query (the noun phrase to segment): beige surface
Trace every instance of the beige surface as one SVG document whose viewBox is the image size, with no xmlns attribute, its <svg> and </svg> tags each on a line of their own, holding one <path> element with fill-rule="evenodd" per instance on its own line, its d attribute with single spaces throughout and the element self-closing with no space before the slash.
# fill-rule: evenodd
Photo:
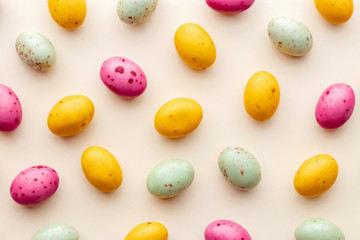
<svg viewBox="0 0 360 240">
<path fill-rule="evenodd" d="M 314 118 L 315 105 L 322 91 L 335 82 L 345 82 L 352 86 L 357 97 L 360 88 L 358 59 L 360 36 L 359 1 L 355 1 L 355 10 L 352 19 L 344 25 L 334 26 L 324 20 L 317 11 L 312 1 L 257 0 L 247 12 L 232 16 L 225 16 L 211 10 L 203 0 L 160 0 L 157 9 L 147 23 L 137 26 L 124 25 L 117 17 L 115 0 L 87 0 L 88 12 L 84 24 L 75 31 L 64 30 L 53 21 L 48 11 L 46 1 L 34 0 L 4 1 L 0 2 L 1 67 L 0 82 L 12 88 L 19 97 L 23 108 L 23 121 L 17 130 L 9 134 L 0 133 L 0 239 L 7 240 L 30 239 L 39 228 L 52 222 L 66 222 L 77 228 L 82 240 L 110 240 L 123 239 L 134 226 L 145 221 L 159 221 L 167 227 L 170 240 L 203 239 L 203 232 L 209 223 L 218 219 L 229 219 L 243 225 L 254 239 L 294 239 L 293 232 L 298 224 L 311 217 L 323 217 L 336 223 L 344 232 L 347 239 L 359 239 L 358 223 L 360 195 L 360 168 L 359 154 L 360 110 L 357 102 L 351 119 L 337 131 L 326 131 L 320 128 Z M 176 140 L 167 139 L 159 135 L 153 127 L 153 119 L 158 108 L 167 101 L 176 97 L 191 97 L 203 106 L 204 118 L 198 129 L 189 136 Z M 12 179 L 22 170 L 36 164 L 46 164 L 56 169 L 60 177 L 59 189 L 51 199 L 38 207 L 29 208 L 18 205 L 10 197 L 9 190 Z M 95 103 L 95 117 L 85 131 L 71 138 L 61 138 L 54 135 L 47 128 L 46 121 L 49 111 L 58 100 L 72 94 L 85 94 Z M 99 76 L 100 66 L 105 59 L 117 55 L 130 58 L 141 66 L 148 78 L 148 87 L 143 95 L 132 101 L 122 100 L 103 85 Z M 217 48 L 217 59 L 212 67 L 204 71 L 194 71 L 182 62 L 176 52 L 172 37 L 179 25 L 190 21 L 200 24 L 212 37 Z M 190 161 L 195 169 L 195 178 L 190 188 L 178 197 L 168 200 L 157 199 L 148 192 L 145 185 L 147 175 L 158 162 L 175 157 Z M 319 153 L 331 154 L 339 163 L 339 175 L 335 185 L 326 193 L 314 199 L 306 199 L 297 194 L 292 185 L 294 174 L 303 161 Z M 217 156 L 228 145 L 238 145 L 247 149 L 256 156 L 262 168 L 263 177 L 260 183 L 252 192 L 241 192 L 226 182 L 217 167 Z M 242 98 L 245 85 L 250 76 L 260 70 L 269 71 L 278 79 L 281 92 L 280 106 L 272 119 L 264 123 L 255 122 L 245 111 Z M 102 146 L 114 154 L 122 167 L 124 178 L 122 186 L 111 194 L 101 193 L 90 185 L 81 171 L 80 158 L 83 150 L 92 145 Z M 291 16 L 305 22 L 314 37 L 314 49 L 304 58 L 291 58 L 280 53 L 271 43 L 267 35 L 267 23 L 276 16 Z M 15 40 L 18 34 L 26 30 L 39 31 L 53 42 L 57 52 L 57 62 L 52 70 L 45 73 L 36 72 L 20 61 L 15 50 Z"/>
</svg>

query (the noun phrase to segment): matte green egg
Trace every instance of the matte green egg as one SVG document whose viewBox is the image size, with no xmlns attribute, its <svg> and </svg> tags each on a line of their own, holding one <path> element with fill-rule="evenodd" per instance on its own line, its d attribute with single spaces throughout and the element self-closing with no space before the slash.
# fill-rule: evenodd
<svg viewBox="0 0 360 240">
<path fill-rule="evenodd" d="M 346 238 L 345 237 L 343 233 L 339 227 L 333 223 L 327 220 L 319 218 L 313 218 L 308 220 L 307 220 L 302 223 L 296 228 L 295 232 L 295 236 L 296 240 L 343 240 Z"/>
<path fill-rule="evenodd" d="M 178 159 L 169 159 L 158 164 L 148 175 L 146 184 L 149 192 L 158 197 L 163 198 L 168 198 L 173 197 L 179 194 L 190 186 L 193 180 L 194 176 L 194 170 L 192 165 L 188 162 L 184 160 Z"/>
<path fill-rule="evenodd" d="M 259 164 L 257 160 L 251 153 L 244 149 L 240 147 L 232 146 L 227 148 L 223 150 L 218 159 L 218 165 L 221 172 L 227 181 L 234 185 L 242 190 L 246 190 L 251 189 L 258 185 L 261 179 L 261 169 Z"/>
<path fill-rule="evenodd" d="M 33 237 L 32 240 L 79 240 L 79 236 L 77 231 L 75 228 L 68 224 L 62 223 L 54 223 L 45 226 L 38 230 Z"/>
</svg>

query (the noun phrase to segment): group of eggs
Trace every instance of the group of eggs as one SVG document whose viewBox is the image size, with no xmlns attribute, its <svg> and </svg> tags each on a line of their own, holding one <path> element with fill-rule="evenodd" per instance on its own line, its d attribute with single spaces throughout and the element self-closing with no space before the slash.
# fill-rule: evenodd
<svg viewBox="0 0 360 240">
<path fill-rule="evenodd" d="M 162 135 L 169 138 L 178 138 L 193 132 L 201 122 L 203 114 L 200 104 L 190 98 L 176 98 L 167 102 L 157 111 L 154 121 L 155 129 Z M 19 204 L 30 206 L 37 205 L 49 198 L 55 193 L 59 185 L 59 177 L 55 170 L 47 166 L 38 165 L 21 171 L 13 180 L 10 189 L 11 197 Z M 77 134 L 86 128 L 94 116 L 95 108 L 90 99 L 81 95 L 72 95 L 64 98 L 54 105 L 48 116 L 48 128 L 56 135 L 66 137 Z M 109 89 L 123 98 L 131 99 L 141 95 L 147 87 L 147 80 L 144 72 L 136 63 L 124 57 L 111 57 L 102 64 L 100 71 L 100 78 Z M 200 70 L 210 67 L 215 61 L 216 57 L 215 45 L 208 33 L 200 26 L 194 23 L 185 23 L 177 29 L 174 38 L 175 47 L 181 59 L 192 68 Z M 150 193 L 161 198 L 175 197 L 190 186 L 194 177 L 194 169 L 189 162 L 179 159 L 169 159 L 158 164 L 148 175 L 146 185 Z M 249 80 L 244 90 L 244 103 L 247 113 L 256 120 L 265 121 L 272 117 L 278 106 L 280 99 L 280 91 L 278 83 L 273 75 L 264 71 L 256 72 Z M 315 197 L 327 191 L 335 182 L 338 172 L 337 162 L 330 155 L 320 154 L 309 159 L 300 166 L 294 178 L 294 187 L 299 194 L 305 197 Z M 122 173 L 119 163 L 111 153 L 102 147 L 92 146 L 84 151 L 81 158 L 81 164 L 85 176 L 94 187 L 104 192 L 115 191 L 122 183 Z M 315 117 L 321 127 L 331 129 L 340 127 L 351 117 L 355 103 L 354 91 L 347 84 L 338 83 L 330 86 L 321 95 L 315 108 Z M 238 147 L 227 147 L 218 157 L 218 166 L 225 179 L 240 189 L 247 190 L 256 187 L 261 179 L 261 168 L 255 157 L 245 149 Z M 311 50 L 313 42 L 311 33 L 303 23 L 291 18 L 280 17 L 272 19 L 268 26 L 268 35 L 276 47 L 285 54 L 292 56 L 302 56 Z M 38 71 L 46 71 L 54 65 L 56 58 L 55 48 L 45 36 L 35 32 L 24 32 L 19 35 L 16 41 L 16 48 L 19 58 Z M 84 22 L 86 14 L 86 0 L 48 0 L 49 11 L 54 21 L 62 27 L 71 30 L 77 28 Z M 336 225 L 324 219 L 317 218 L 308 220 L 299 225 L 295 232 L 296 240 L 344 240 L 344 234 Z M 20 125 L 22 118 L 22 110 L 20 102 L 15 93 L 7 86 L 0 84 L 0 131 L 13 131 Z M 144 22 L 154 11 L 157 5 L 157 0 L 119 0 L 117 11 L 119 17 L 124 23 L 135 24 Z M 251 240 L 249 233 L 237 223 L 227 220 L 218 220 L 209 224 L 205 231 L 205 240 Z M 351 17 L 353 10 L 352 0 L 315 0 L 315 5 L 322 16 L 331 23 L 338 24 L 346 22 Z M 155 222 L 148 222 L 137 225 L 124 240 L 167 240 L 168 232 L 162 224 Z M 55 223 L 43 227 L 33 236 L 33 240 L 57 239 L 68 240 L 75 240 L 79 239 L 76 229 L 65 223 Z M 206 0 L 207 5 L 220 13 L 234 14 L 247 10 L 255 0 Z"/>
</svg>

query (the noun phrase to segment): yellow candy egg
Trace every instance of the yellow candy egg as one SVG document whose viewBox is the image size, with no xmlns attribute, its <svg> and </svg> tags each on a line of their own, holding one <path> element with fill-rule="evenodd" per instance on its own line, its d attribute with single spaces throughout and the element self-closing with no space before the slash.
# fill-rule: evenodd
<svg viewBox="0 0 360 240">
<path fill-rule="evenodd" d="M 322 16 L 328 21 L 334 24 L 339 24 L 343 23 L 347 21 L 351 18 L 353 11 L 353 0 L 314 0 L 317 9 Z"/>
<path fill-rule="evenodd" d="M 178 28 L 175 34 L 174 40 L 176 49 L 181 59 L 188 65 L 193 68 L 198 70 L 207 68 L 211 66 L 215 62 L 216 56 L 216 49 L 212 39 L 206 31 L 202 27 L 197 24 L 193 23 L 185 23 Z"/>
<path fill-rule="evenodd" d="M 184 136 L 192 132 L 197 128 L 200 123 L 202 119 L 203 113 L 202 109 L 199 103 L 194 100 L 187 98 L 176 98 L 169 101 L 162 106 L 157 112 L 155 116 L 154 124 L 157 131 L 162 135 L 169 138 L 176 138 Z"/>
<path fill-rule="evenodd" d="M 338 165 L 335 159 L 329 155 L 325 154 L 319 154 L 307 160 L 301 165 L 296 174 L 294 180 L 294 186 L 297 192 L 301 195 L 305 197 L 314 197 L 319 195 L 325 192 L 333 185 L 336 180 L 338 173 Z"/>
<path fill-rule="evenodd" d="M 155 222 L 147 222 L 138 225 L 129 232 L 125 239 L 126 240 L 167 240 L 168 238 L 168 232 L 166 228 L 161 223 Z"/>
<path fill-rule="evenodd" d="M 122 176 L 122 171 L 118 162 L 114 156 L 107 150 L 101 147 L 97 146 L 93 146 L 86 149 L 83 153 L 81 159 L 81 163 L 82 169 L 86 177 L 91 184 L 96 188 L 101 191 L 106 192 L 111 192 L 117 189 L 121 185 L 123 177 Z"/>
<path fill-rule="evenodd" d="M 65 137 L 74 135 L 84 130 L 91 121 L 93 117 L 95 109 L 93 104 L 90 99 L 82 95 L 72 95 L 62 99 L 57 103 L 55 105 L 50 112 L 47 120 L 48 128 L 56 135 Z"/>
<path fill-rule="evenodd" d="M 70 30 L 78 28 L 84 21 L 86 16 L 86 0 L 48 0 L 48 8 L 52 18 L 57 24 L 66 29 Z"/>
<path fill-rule="evenodd" d="M 259 121 L 263 121 L 267 120 L 273 116 L 276 111 L 279 104 L 280 98 L 280 89 L 277 81 L 273 75 L 265 71 L 260 71 L 256 73 L 249 79 L 245 88 L 244 97 L 244 102 L 245 108 L 248 114 L 254 119 Z"/>
</svg>

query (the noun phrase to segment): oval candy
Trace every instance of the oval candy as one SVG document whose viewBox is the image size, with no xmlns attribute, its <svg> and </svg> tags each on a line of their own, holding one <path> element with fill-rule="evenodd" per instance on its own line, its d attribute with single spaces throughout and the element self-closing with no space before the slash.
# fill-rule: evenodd
<svg viewBox="0 0 360 240">
<path fill-rule="evenodd" d="M 229 14 L 239 13 L 244 11 L 248 9 L 248 8 L 252 6 L 255 0 L 210 0 L 206 0 L 207 5 L 214 10 L 222 13 Z"/>
<path fill-rule="evenodd" d="M 325 192 L 335 183 L 338 173 L 338 165 L 335 159 L 330 156 L 326 154 L 319 154 L 305 161 L 299 168 L 295 175 L 294 180 L 294 186 L 296 191 L 301 195 L 305 197 L 315 197 Z"/>
<path fill-rule="evenodd" d="M 248 190 L 253 188 L 257 186 L 261 179 L 261 169 L 259 164 L 257 160 L 251 153 L 246 150 L 242 148 L 233 146 L 234 147 L 228 147 L 221 152 L 218 159 L 218 166 L 221 172 L 227 181 L 234 185 L 242 190 Z"/>
<path fill-rule="evenodd" d="M 62 223 L 53 223 L 45 226 L 38 230 L 34 235 L 32 239 L 33 240 L 79 240 L 79 235 L 77 230 L 72 226 L 68 224 Z"/>
<path fill-rule="evenodd" d="M 324 90 L 319 99 L 316 106 L 315 113 L 315 117 L 320 126 L 326 129 L 334 129 L 339 127 L 346 123 L 351 116 L 353 112 L 355 104 L 355 96 L 354 92 L 350 86 L 346 84 L 342 83 L 337 83 L 330 86 Z"/>
<path fill-rule="evenodd" d="M 122 172 L 119 164 L 115 157 L 107 150 L 101 147 L 97 146 L 93 146 L 86 149 L 83 153 L 81 159 L 81 164 L 84 174 L 89 182 L 96 188 L 101 191 L 106 192 L 111 192 L 117 189 L 122 183 Z"/>
<path fill-rule="evenodd" d="M 134 62 L 129 59 L 122 57 L 112 57 L 103 62 L 101 67 L 100 74 L 103 83 L 112 91 L 118 95 L 125 98 L 134 98 L 142 94 L 145 90 L 147 86 L 147 80 L 145 74 L 141 68 Z"/>
<path fill-rule="evenodd" d="M 215 62 L 216 56 L 216 49 L 213 41 L 210 36 L 202 27 L 197 24 L 193 23 L 185 23 L 178 28 L 175 34 L 174 39 L 175 46 L 178 53 L 181 59 L 189 66 L 195 69 L 199 70 L 207 68 L 211 66 Z"/>
<path fill-rule="evenodd" d="M 169 138 L 176 138 L 184 136 L 192 132 L 197 128 L 201 121 L 203 116 L 203 112 L 201 107 L 199 103 L 194 100 L 187 98 L 176 98 L 169 101 L 162 106 L 157 112 L 155 116 L 154 123 L 156 130 L 162 135 Z"/>
<path fill-rule="evenodd" d="M 117 9 L 117 13 L 119 17 L 124 23 L 131 24 L 137 24 L 145 22 L 152 14 L 156 8 L 158 3 L 158 0 L 135 0 L 137 1 L 131 0 L 119 0 L 118 2 Z"/>
<path fill-rule="evenodd" d="M 264 121 L 269 119 L 273 116 L 277 109 L 279 104 L 280 98 L 280 89 L 277 81 L 275 77 L 271 74 L 265 71 L 259 71 L 253 75 L 248 81 L 245 88 L 244 95 L 244 102 L 245 108 L 248 114 L 254 119 L 258 121 Z"/>
<path fill-rule="evenodd" d="M 191 164 L 185 160 L 177 159 L 170 159 L 160 163 L 152 169 L 147 178 L 146 185 L 150 193 L 158 197 L 163 198 L 168 198 L 176 196 L 182 192 L 190 186 L 193 180 L 194 176 L 194 170 Z"/>
<path fill-rule="evenodd" d="M 95 110 L 93 104 L 90 99 L 82 95 L 72 95 L 66 97 L 57 102 L 50 112 L 47 120 L 48 128 L 56 135 L 65 137 L 74 135 L 84 130 L 91 121 L 94 115 Z"/>
<path fill-rule="evenodd" d="M 295 236 L 296 240 L 345 240 L 345 238 L 344 234 L 340 228 L 338 226 L 331 222 L 327 220 L 319 218 L 312 218 L 305 221 L 298 226 L 295 231 Z"/>
<path fill-rule="evenodd" d="M 56 191 L 58 187 L 59 183 L 59 177 L 56 171 L 48 166 L 38 165 L 26 169 L 20 172 L 14 179 L 11 184 L 10 190 L 10 194 L 14 201 L 22 205 L 30 206 L 34 206 L 39 204 L 51 197 Z"/>
<path fill-rule="evenodd" d="M 353 13 L 353 0 L 314 0 L 317 9 L 322 16 L 328 21 L 334 24 L 340 24 L 344 23 L 350 19 Z"/>
<path fill-rule="evenodd" d="M 245 228 L 235 222 L 228 220 L 216 220 L 208 225 L 206 229 L 204 234 L 205 238 L 205 240 L 251 240 L 251 238 L 249 234 Z"/>
<path fill-rule="evenodd" d="M 51 16 L 56 23 L 63 28 L 70 30 L 75 29 L 82 25 L 85 19 L 87 9 L 85 0 L 48 0 L 48 8 Z"/>
<path fill-rule="evenodd" d="M 16 94 L 7 86 L 3 84 L 0 84 L 0 131 L 8 132 L 13 131 L 19 126 L 22 120 L 22 109 L 21 104 Z"/>
<path fill-rule="evenodd" d="M 55 63 L 56 59 L 56 54 L 55 49 L 53 45 L 46 37 L 41 34 L 36 32 L 32 32 L 28 31 L 29 32 L 24 32 L 19 35 L 16 40 L 16 49 L 17 53 L 21 60 L 34 69 L 40 71 L 46 71 L 52 67 Z"/>
<path fill-rule="evenodd" d="M 303 56 L 309 52 L 312 48 L 313 44 L 313 39 L 311 33 L 307 27 L 301 22 L 295 19 L 287 17 L 278 17 L 271 20 L 268 25 L 268 34 L 273 44 L 282 52 L 290 56 Z"/>
<path fill-rule="evenodd" d="M 168 238 L 168 232 L 164 225 L 160 223 L 156 222 L 146 222 L 138 225 L 131 230 L 125 238 L 125 240 L 167 240 Z"/>
</svg>

